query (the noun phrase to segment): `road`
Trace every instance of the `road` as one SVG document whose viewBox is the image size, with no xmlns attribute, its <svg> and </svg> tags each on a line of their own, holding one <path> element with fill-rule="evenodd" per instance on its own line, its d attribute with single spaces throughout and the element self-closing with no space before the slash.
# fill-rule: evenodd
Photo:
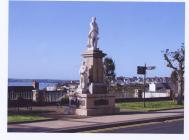
<svg viewBox="0 0 189 140">
<path fill-rule="evenodd" d="M 102 129 L 87 131 L 85 132 L 90 133 L 147 133 L 164 134 L 183 134 L 184 132 L 184 121 L 183 119 L 179 119 L 177 120 L 171 120 L 163 122 L 155 122 L 144 124 L 140 124 L 128 126 L 123 126 L 110 128 Z"/>
</svg>

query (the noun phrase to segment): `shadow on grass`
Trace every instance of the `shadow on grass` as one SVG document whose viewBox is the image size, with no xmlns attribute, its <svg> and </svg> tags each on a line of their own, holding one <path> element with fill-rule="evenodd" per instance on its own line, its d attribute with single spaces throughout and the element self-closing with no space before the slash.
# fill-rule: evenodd
<svg viewBox="0 0 189 140">
<path fill-rule="evenodd" d="M 54 111 L 40 110 L 24 110 L 18 111 L 14 110 L 12 111 L 8 111 L 8 115 L 32 115 L 37 116 L 41 114 L 44 114 L 56 112 Z"/>
</svg>

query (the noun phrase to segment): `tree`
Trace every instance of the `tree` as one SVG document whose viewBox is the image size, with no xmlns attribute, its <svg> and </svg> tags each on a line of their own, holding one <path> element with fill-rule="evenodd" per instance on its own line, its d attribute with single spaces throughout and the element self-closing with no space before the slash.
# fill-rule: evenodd
<svg viewBox="0 0 189 140">
<path fill-rule="evenodd" d="M 176 75 L 177 82 L 176 80 L 177 84 L 177 104 L 181 105 L 183 104 L 184 84 L 184 70 L 185 64 L 184 66 L 185 55 L 185 51 L 184 44 L 183 42 L 181 48 L 175 51 L 169 51 L 169 49 L 166 49 L 166 51 L 164 51 L 164 59 L 165 59 L 167 63 L 167 67 L 171 68 L 172 70 L 173 68 L 174 73 L 172 73 Z"/>
<path fill-rule="evenodd" d="M 115 62 L 111 59 L 113 58 L 106 57 L 104 60 L 104 68 L 105 78 L 105 82 L 110 86 L 111 81 L 114 80 L 115 80 Z"/>
<path fill-rule="evenodd" d="M 178 89 L 177 87 L 178 85 L 177 84 L 178 78 L 177 73 L 174 69 L 171 73 L 171 79 L 170 80 L 172 87 L 173 92 L 170 93 L 172 93 L 171 96 L 174 101 L 175 101 L 175 97 Z"/>
<path fill-rule="evenodd" d="M 171 81 L 175 86 L 177 84 L 178 76 L 176 71 L 174 71 L 176 70 L 172 71 L 171 76 Z"/>
</svg>

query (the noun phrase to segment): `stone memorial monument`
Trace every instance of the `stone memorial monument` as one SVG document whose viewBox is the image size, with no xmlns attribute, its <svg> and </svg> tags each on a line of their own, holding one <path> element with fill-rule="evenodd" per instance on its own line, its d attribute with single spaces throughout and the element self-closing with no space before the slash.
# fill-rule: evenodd
<svg viewBox="0 0 189 140">
<path fill-rule="evenodd" d="M 98 25 L 97 25 L 95 16 L 94 18 L 93 16 L 90 25 L 90 30 L 88 36 L 88 41 L 86 51 L 82 54 L 83 60 L 79 71 L 80 75 L 80 83 L 74 95 L 70 95 L 70 106 L 72 111 L 77 115 L 89 116 L 92 115 L 98 115 L 113 114 L 115 111 L 115 96 L 112 94 L 107 93 L 107 86 L 104 81 L 104 70 L 103 59 L 106 55 L 103 51 L 98 48 L 98 44 L 99 36 L 98 38 L 99 30 Z"/>
</svg>

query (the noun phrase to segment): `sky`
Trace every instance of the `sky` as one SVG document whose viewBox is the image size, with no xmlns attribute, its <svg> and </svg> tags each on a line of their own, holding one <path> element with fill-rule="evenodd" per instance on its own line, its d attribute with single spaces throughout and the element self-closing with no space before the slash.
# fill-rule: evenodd
<svg viewBox="0 0 189 140">
<path fill-rule="evenodd" d="M 175 3 L 171 2 L 167 3 L 163 2 L 152 3 L 146 2 L 62 2 L 39 2 L 9 1 L 9 8 L 9 68 L 8 77 L 12 78 L 47 79 L 65 79 L 70 80 L 79 79 L 79 68 L 81 64 L 82 58 L 81 54 L 86 50 L 88 31 L 89 33 L 89 25 L 92 15 L 96 17 L 99 28 L 99 38 L 98 47 L 105 53 L 115 61 L 116 68 L 115 72 L 117 76 L 124 76 L 128 77 L 137 76 L 137 66 L 141 66 L 146 63 L 149 66 L 156 66 L 156 69 L 147 72 L 147 77 L 158 76 L 170 76 L 171 69 L 167 68 L 162 51 L 168 48 L 173 51 L 179 49 L 184 40 L 184 7 L 184 3 Z"/>
</svg>

